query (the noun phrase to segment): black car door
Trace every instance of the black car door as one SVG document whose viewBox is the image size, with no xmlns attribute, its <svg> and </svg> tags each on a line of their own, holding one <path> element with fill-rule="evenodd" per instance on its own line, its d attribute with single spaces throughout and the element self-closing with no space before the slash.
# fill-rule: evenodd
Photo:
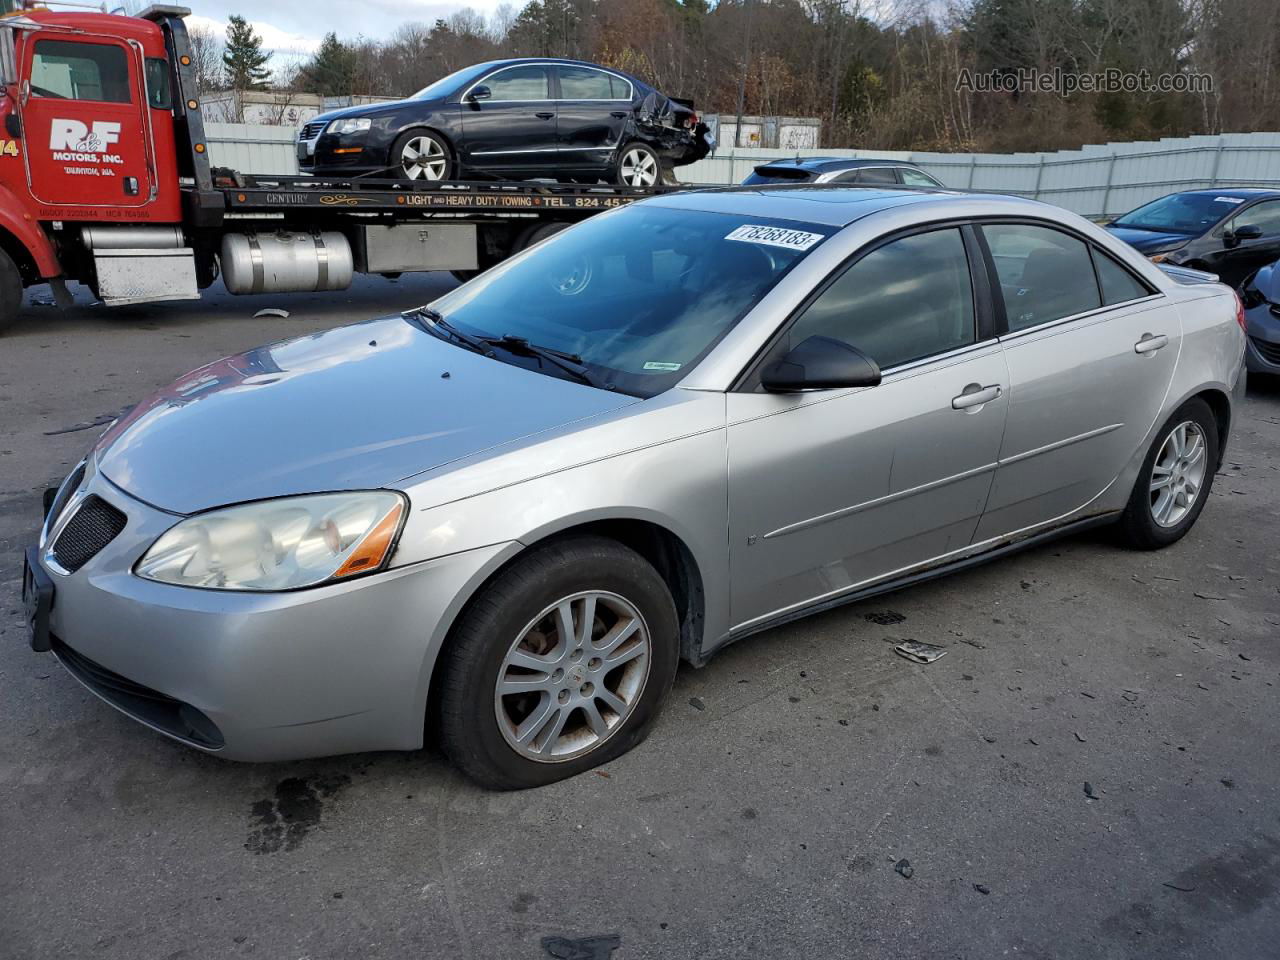
<svg viewBox="0 0 1280 960">
<path fill-rule="evenodd" d="M 1257 202 L 1243 209 L 1228 221 L 1222 233 L 1223 246 L 1217 270 L 1221 279 L 1234 287 L 1261 267 L 1280 259 L 1280 198 Z"/>
<path fill-rule="evenodd" d="M 463 135 L 459 146 L 462 162 L 472 169 L 493 172 L 527 173 L 555 167 L 557 155 L 556 132 L 556 104 L 553 98 L 551 66 L 544 64 L 523 64 L 501 68 L 478 80 L 464 93 L 461 112 Z"/>
<path fill-rule="evenodd" d="M 558 65 L 559 85 L 558 118 L 559 163 L 562 167 L 600 171 L 607 169 L 626 132 L 628 121 L 633 112 L 634 85 L 622 77 L 594 67 Z"/>
</svg>

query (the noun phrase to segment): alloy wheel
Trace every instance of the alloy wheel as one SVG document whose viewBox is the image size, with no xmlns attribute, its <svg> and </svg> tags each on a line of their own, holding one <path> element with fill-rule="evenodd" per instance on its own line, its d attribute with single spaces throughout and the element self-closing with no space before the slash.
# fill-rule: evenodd
<svg viewBox="0 0 1280 960">
<path fill-rule="evenodd" d="M 405 175 L 409 178 L 436 181 L 443 180 L 448 162 L 442 145 L 432 137 L 420 136 L 409 139 L 402 148 L 401 165 Z"/>
<path fill-rule="evenodd" d="M 648 628 L 636 606 L 620 595 L 603 591 L 586 591 L 567 596 L 549 605 L 530 622 L 512 644 L 503 661 L 495 687 L 495 709 L 499 727 L 508 745 L 523 757 L 542 762 L 566 761 L 595 749 L 625 724 L 639 702 L 649 675 L 651 644 Z"/>
<path fill-rule="evenodd" d="M 658 180 L 658 163 L 656 158 L 650 151 L 637 148 L 633 148 L 625 153 L 620 166 L 621 177 L 625 185 L 636 186 L 653 186 Z"/>
<path fill-rule="evenodd" d="M 1174 527 L 1182 521 L 1194 506 L 1204 485 L 1207 468 L 1207 443 L 1201 427 L 1193 421 L 1185 421 L 1174 428 L 1166 438 L 1152 467 L 1150 482 L 1150 508 L 1153 519 L 1161 527 Z"/>
</svg>

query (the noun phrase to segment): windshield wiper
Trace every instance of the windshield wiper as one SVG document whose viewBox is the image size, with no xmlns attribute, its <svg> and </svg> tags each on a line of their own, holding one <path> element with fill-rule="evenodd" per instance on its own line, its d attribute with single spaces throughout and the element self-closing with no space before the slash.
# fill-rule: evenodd
<svg viewBox="0 0 1280 960">
<path fill-rule="evenodd" d="M 527 339 L 509 334 L 498 337 L 485 337 L 483 341 L 511 352 L 539 358 L 568 373 L 581 382 L 600 389 L 614 390 L 616 385 L 604 381 L 592 374 L 584 364 L 582 356 L 530 343 Z"/>
<path fill-rule="evenodd" d="M 462 331 L 453 325 L 439 312 L 427 306 L 421 306 L 405 312 L 401 315 L 407 318 L 417 318 L 423 321 L 423 328 L 442 338 L 449 338 L 482 355 L 493 356 L 494 352 L 490 344 L 498 338 L 472 336 Z"/>
</svg>

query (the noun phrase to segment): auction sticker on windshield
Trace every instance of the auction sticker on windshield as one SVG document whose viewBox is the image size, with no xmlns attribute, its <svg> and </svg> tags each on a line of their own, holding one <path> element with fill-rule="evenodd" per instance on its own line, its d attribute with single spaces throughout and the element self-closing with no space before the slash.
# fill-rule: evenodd
<svg viewBox="0 0 1280 960">
<path fill-rule="evenodd" d="M 815 233 L 764 225 L 753 225 L 747 224 L 737 228 L 725 237 L 726 240 L 764 244 L 796 250 L 807 250 L 823 239 L 823 235 Z"/>
</svg>

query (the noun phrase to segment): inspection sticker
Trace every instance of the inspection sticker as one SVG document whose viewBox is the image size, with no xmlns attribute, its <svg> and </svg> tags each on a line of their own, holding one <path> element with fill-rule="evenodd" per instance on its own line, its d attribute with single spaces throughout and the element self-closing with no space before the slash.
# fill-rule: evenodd
<svg viewBox="0 0 1280 960">
<path fill-rule="evenodd" d="M 1213 202 L 1222 202 L 1234 204 L 1239 204 L 1243 202 L 1243 198 L 1238 198 L 1226 196 L 1216 196 Z"/>
<path fill-rule="evenodd" d="M 796 250 L 807 250 L 824 238 L 822 234 L 763 225 L 747 225 L 739 226 L 724 238 L 728 240 L 764 244 Z"/>
<path fill-rule="evenodd" d="M 648 370 L 668 372 L 673 372 L 679 370 L 682 364 L 677 362 L 670 362 L 648 361 L 643 364 L 643 370 Z"/>
</svg>

